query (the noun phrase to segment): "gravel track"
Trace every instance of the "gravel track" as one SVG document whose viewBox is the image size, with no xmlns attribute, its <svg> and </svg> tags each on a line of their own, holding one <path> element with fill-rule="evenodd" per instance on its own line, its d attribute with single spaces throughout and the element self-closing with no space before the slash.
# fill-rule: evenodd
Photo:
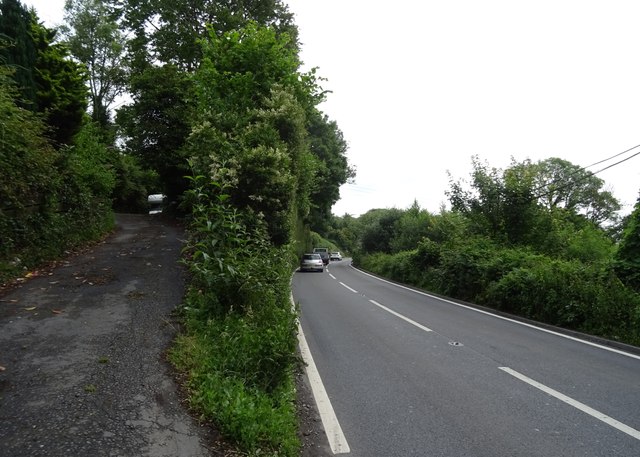
<svg viewBox="0 0 640 457">
<path fill-rule="evenodd" d="M 154 215 L 117 215 L 117 228 L 113 235 L 91 249 L 59 263 L 55 268 L 40 271 L 0 297 L 0 455 L 5 457 L 32 456 L 186 456 L 190 457 L 226 455 L 214 430 L 195 421 L 181 403 L 171 368 L 164 360 L 164 354 L 177 330 L 171 313 L 180 302 L 184 291 L 184 271 L 178 263 L 183 234 L 179 228 Z"/>
</svg>

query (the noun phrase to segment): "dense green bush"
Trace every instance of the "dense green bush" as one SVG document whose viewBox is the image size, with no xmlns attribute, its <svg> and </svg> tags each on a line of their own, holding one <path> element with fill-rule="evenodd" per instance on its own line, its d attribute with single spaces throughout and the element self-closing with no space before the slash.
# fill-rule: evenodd
<svg viewBox="0 0 640 457">
<path fill-rule="evenodd" d="M 293 382 L 294 370 L 298 363 L 296 352 L 297 338 L 296 313 L 290 302 L 289 285 L 293 256 L 287 247 L 275 247 L 269 242 L 265 224 L 248 229 L 242 217 L 230 204 L 230 200 L 219 185 L 205 182 L 204 177 L 194 179 L 194 190 L 187 193 L 185 203 L 189 205 L 192 216 L 190 227 L 190 243 L 186 249 L 188 266 L 192 277 L 184 308 L 186 331 L 177 341 L 171 353 L 171 358 L 180 370 L 189 373 L 188 387 L 191 392 L 191 403 L 207 417 L 215 421 L 224 433 L 250 452 L 290 456 L 296 455 L 298 449 Z"/>
<path fill-rule="evenodd" d="M 476 303 L 520 316 L 633 344 L 640 344 L 640 296 L 622 284 L 608 264 L 600 263 L 586 264 L 577 260 L 552 259 L 523 248 L 500 248 L 487 240 L 475 238 L 462 243 L 440 245 L 427 240 L 421 242 L 417 250 L 402 252 L 394 255 L 378 253 L 358 257 L 358 266 L 390 279 L 424 288 L 433 292 Z"/>
<path fill-rule="evenodd" d="M 640 297 L 621 283 L 610 269 L 597 265 L 586 267 L 582 262 L 542 259 L 534 265 L 514 269 L 499 280 L 489 286 L 484 300 L 486 304 L 508 312 L 550 324 L 587 332 L 617 340 L 638 344 L 640 340 L 639 318 L 640 304 Z"/>
<path fill-rule="evenodd" d="M 105 148 L 93 140 L 92 126 L 87 123 L 76 137 L 74 145 L 57 151 L 46 141 L 42 120 L 32 113 L 19 107 L 15 101 L 16 92 L 6 75 L 0 75 L 0 111 L 3 121 L 0 154 L 0 211 L 0 280 L 5 280 L 43 261 L 60 255 L 66 250 L 79 243 L 99 237 L 113 225 L 110 197 L 115 178 L 107 165 Z"/>
</svg>

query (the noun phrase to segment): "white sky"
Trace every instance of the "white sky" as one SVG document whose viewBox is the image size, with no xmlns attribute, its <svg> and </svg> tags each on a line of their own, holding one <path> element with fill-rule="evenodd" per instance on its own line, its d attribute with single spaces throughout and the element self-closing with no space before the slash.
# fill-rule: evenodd
<svg viewBox="0 0 640 457">
<path fill-rule="evenodd" d="M 372 208 L 396 207 L 407 208 L 416 198 L 422 207 L 437 213 L 449 187 L 447 170 L 456 178 L 468 178 L 473 154 L 495 167 L 505 168 L 513 157 L 518 161 L 558 157 L 585 167 L 640 144 L 640 37 L 637 32 L 640 3 L 636 0 L 597 1 L 591 0 L 393 0 L 285 0 L 297 17 L 305 68 L 319 67 L 319 74 L 329 80 L 323 86 L 333 92 L 321 109 L 339 124 L 349 144 L 348 159 L 357 170 L 356 183 L 341 187 L 341 200 L 333 207 L 333 213 L 358 215 Z M 623 205 L 625 214 L 631 211 L 640 191 L 640 155 L 598 175 Z M 35 6 L 41 18 L 50 25 L 61 21 L 63 0 L 27 0 L 26 4 Z M 636 150 L 588 170 L 595 171 L 640 151 Z"/>
</svg>

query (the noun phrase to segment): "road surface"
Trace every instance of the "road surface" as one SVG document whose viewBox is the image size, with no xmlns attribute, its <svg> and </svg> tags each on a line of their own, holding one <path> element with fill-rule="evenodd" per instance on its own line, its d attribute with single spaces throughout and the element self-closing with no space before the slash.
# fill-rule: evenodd
<svg viewBox="0 0 640 457">
<path fill-rule="evenodd" d="M 316 367 L 345 441 L 331 446 L 334 452 L 359 457 L 391 456 L 488 457 L 544 456 L 585 457 L 640 457 L 640 356 L 582 341 L 403 288 L 359 272 L 346 261 L 331 263 L 326 273 L 296 273 L 293 280 L 293 298 L 301 306 L 301 325 Z"/>
</svg>

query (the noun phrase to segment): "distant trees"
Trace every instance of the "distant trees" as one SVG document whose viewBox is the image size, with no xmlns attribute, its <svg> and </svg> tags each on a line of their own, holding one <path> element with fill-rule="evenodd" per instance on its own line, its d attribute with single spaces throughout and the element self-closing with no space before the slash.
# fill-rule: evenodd
<svg viewBox="0 0 640 457">
<path fill-rule="evenodd" d="M 603 180 L 564 160 L 553 158 L 534 163 L 527 161 L 512 164 L 504 170 L 493 168 L 474 157 L 469 181 L 452 180 L 449 192 L 451 211 L 442 209 L 439 214 L 431 214 L 414 205 L 407 209 L 374 209 L 357 218 L 335 218 L 334 228 L 328 231 L 336 241 L 343 239 L 348 242 L 356 263 L 376 273 L 440 293 L 552 324 L 588 332 L 640 345 L 640 297 L 638 293 L 638 261 L 640 257 L 638 227 L 638 205 L 628 220 L 619 246 L 611 235 L 610 225 L 617 223 L 616 211 L 620 206 L 609 192 L 602 190 Z M 341 238 L 343 233 L 355 234 L 355 238 Z"/>
</svg>

